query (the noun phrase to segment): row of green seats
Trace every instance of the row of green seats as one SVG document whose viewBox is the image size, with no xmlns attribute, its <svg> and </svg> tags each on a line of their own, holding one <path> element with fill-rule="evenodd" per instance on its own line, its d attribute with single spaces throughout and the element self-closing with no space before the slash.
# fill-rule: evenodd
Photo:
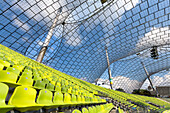
<svg viewBox="0 0 170 113">
<path fill-rule="evenodd" d="M 112 110 L 110 109 L 114 109 L 112 108 L 114 107 L 112 103 L 110 103 L 106 104 L 98 105 L 86 108 L 82 108 L 81 110 L 76 109 L 72 111 L 74 112 L 71 113 L 108 113 Z"/>
<path fill-rule="evenodd" d="M 54 108 L 56 108 L 60 106 L 72 106 L 82 104 L 80 105 L 86 104 L 105 103 L 105 102 L 98 101 L 94 101 L 93 98 L 82 96 L 78 95 L 78 96 L 72 94 L 57 92 L 54 93 L 50 91 L 47 89 L 43 89 L 38 92 L 40 93 L 37 93 L 37 92 L 36 89 L 26 86 L 17 86 L 14 91 L 8 102 L 8 105 L 5 104 L 6 97 L 8 93 L 9 89 L 8 85 L 4 84 L 5 83 L 0 83 L 0 112 L 6 112 L 12 109 L 15 109 L 22 112 L 36 110 L 38 110 L 43 107 L 47 109 Z M 36 100 L 36 98 L 37 94 L 38 94 L 38 96 Z"/>
</svg>

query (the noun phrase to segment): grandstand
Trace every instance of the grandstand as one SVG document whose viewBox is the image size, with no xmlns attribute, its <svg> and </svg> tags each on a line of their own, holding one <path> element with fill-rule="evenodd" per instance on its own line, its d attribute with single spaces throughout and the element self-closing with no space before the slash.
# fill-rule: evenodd
<svg viewBox="0 0 170 113">
<path fill-rule="evenodd" d="M 170 103 L 168 98 L 160 98 L 164 95 L 169 95 L 170 77 L 170 11 L 170 0 L 1 0 L 0 3 L 0 113 L 66 113 L 170 113 Z M 148 89 L 157 94 L 148 96 L 132 94 L 134 90 L 140 91 L 140 89 Z M 116 90 L 120 88 L 123 92 Z"/>
</svg>

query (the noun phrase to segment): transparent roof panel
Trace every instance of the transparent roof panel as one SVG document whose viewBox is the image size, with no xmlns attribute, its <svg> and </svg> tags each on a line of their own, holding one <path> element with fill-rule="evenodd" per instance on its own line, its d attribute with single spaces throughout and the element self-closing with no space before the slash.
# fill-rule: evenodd
<svg viewBox="0 0 170 113">
<path fill-rule="evenodd" d="M 117 78 L 114 86 L 117 87 L 116 85 L 121 86 L 129 91 L 141 87 L 147 77 L 140 63 L 142 61 L 145 65 L 150 75 L 151 76 L 169 69 L 170 59 L 170 51 L 169 47 L 170 41 L 170 0 L 115 0 L 113 1 L 109 0 L 103 4 L 98 0 L 8 0 L 4 1 L 0 1 L 0 43 L 18 52 L 35 60 L 44 44 L 48 33 L 50 30 L 55 20 L 57 21 L 52 36 L 42 63 L 73 76 L 82 79 L 92 82 L 99 78 L 107 78 L 108 76 L 105 72 L 107 68 L 107 64 L 105 51 L 105 47 L 108 47 L 109 59 L 112 64 L 112 76 Z M 150 56 L 150 51 L 153 46 L 158 46 L 159 59 L 152 59 Z M 140 56 L 135 54 L 140 53 Z M 161 74 L 161 77 L 165 75 Z M 128 79 L 123 79 L 122 77 L 126 78 Z M 130 85 L 125 84 L 126 82 Z"/>
</svg>

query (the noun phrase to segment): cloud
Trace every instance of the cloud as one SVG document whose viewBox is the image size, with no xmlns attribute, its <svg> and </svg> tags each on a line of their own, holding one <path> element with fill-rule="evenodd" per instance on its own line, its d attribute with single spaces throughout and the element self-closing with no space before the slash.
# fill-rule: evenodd
<svg viewBox="0 0 170 113">
<path fill-rule="evenodd" d="M 121 76 L 115 76 L 117 77 L 112 77 L 113 85 L 113 89 L 115 90 L 119 88 L 125 89 L 124 90 L 125 92 L 130 93 L 135 89 L 138 89 L 141 85 L 142 83 L 136 80 L 133 80 L 127 77 Z M 110 83 L 108 79 L 100 79 L 98 80 L 99 84 L 101 82 L 103 82 L 109 86 Z"/>
<path fill-rule="evenodd" d="M 19 18 L 16 18 L 13 20 L 13 24 L 17 26 L 19 28 L 24 28 L 20 30 L 26 31 L 24 30 L 28 30 L 27 31 L 31 28 L 30 27 L 27 23 L 25 23 L 21 20 Z"/>
<path fill-rule="evenodd" d="M 79 30 L 78 32 L 79 29 L 73 29 L 70 33 L 69 29 L 68 28 L 75 27 L 76 26 L 66 25 L 67 28 L 68 26 L 67 30 L 69 30 L 67 32 L 69 33 L 64 36 L 64 37 L 66 41 L 66 45 L 67 44 L 71 46 L 80 46 L 82 44 L 82 40 L 79 34 Z"/>
<path fill-rule="evenodd" d="M 82 77 L 80 79 L 85 81 L 89 81 L 87 79 L 87 77 Z"/>
<path fill-rule="evenodd" d="M 124 89 L 126 91 L 124 92 L 130 93 L 135 89 L 139 88 L 139 87 L 141 84 L 142 83 L 136 80 L 133 80 L 127 77 L 121 76 L 116 76 L 118 77 L 114 77 L 112 78 L 113 82 L 113 86 L 115 89 L 120 88 Z"/>
<path fill-rule="evenodd" d="M 168 37 L 168 32 L 169 34 L 170 30 L 168 27 L 158 28 L 153 27 L 152 29 L 151 27 L 151 31 L 145 34 L 143 38 L 142 36 L 138 41 L 136 45 L 137 48 L 143 48 L 143 46 L 148 47 L 153 46 L 154 44 L 154 46 L 162 44 L 170 43 L 170 41 Z"/>
<path fill-rule="evenodd" d="M 38 43 L 38 45 L 42 46 L 44 43 L 43 42 L 39 40 Z"/>
<path fill-rule="evenodd" d="M 156 86 L 170 86 L 170 71 L 169 73 L 164 75 L 165 76 L 153 76 L 153 78 L 151 80 L 153 84 L 154 88 Z M 142 86 L 141 89 L 147 89 L 148 87 L 149 86 L 150 86 L 149 80 L 147 78 L 146 80 Z"/>
</svg>

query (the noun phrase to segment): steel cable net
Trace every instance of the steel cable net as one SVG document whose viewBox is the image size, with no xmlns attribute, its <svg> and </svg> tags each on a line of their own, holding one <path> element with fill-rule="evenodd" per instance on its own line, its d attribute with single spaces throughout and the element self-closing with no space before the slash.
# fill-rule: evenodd
<svg viewBox="0 0 170 113">
<path fill-rule="evenodd" d="M 114 85 L 120 84 L 120 86 L 130 91 L 133 89 L 140 88 L 146 79 L 147 78 L 140 62 L 143 61 L 150 75 L 153 75 L 169 69 L 170 55 L 169 43 L 170 43 L 170 0 L 108 0 L 106 3 L 102 4 L 100 0 L 8 0 L 4 0 L 0 2 L 0 43 L 20 53 L 33 59 L 36 59 L 42 46 L 44 45 L 46 37 L 55 19 L 57 19 L 54 31 L 42 63 L 63 72 L 78 78 L 85 80 L 89 82 L 93 82 L 97 79 L 107 74 L 103 74 L 107 68 L 107 64 L 105 52 L 105 47 L 108 47 L 109 59 L 113 66 L 112 71 L 112 77 L 123 77 L 128 78 L 128 80 L 120 78 Z M 150 57 L 149 51 L 154 46 L 158 47 L 159 58 L 155 60 Z M 123 81 L 128 81 L 129 85 L 123 84 Z M 136 53 L 141 53 L 140 55 L 136 56 Z M 165 75 L 160 73 L 161 77 Z M 131 82 L 132 79 L 135 82 Z"/>
</svg>

